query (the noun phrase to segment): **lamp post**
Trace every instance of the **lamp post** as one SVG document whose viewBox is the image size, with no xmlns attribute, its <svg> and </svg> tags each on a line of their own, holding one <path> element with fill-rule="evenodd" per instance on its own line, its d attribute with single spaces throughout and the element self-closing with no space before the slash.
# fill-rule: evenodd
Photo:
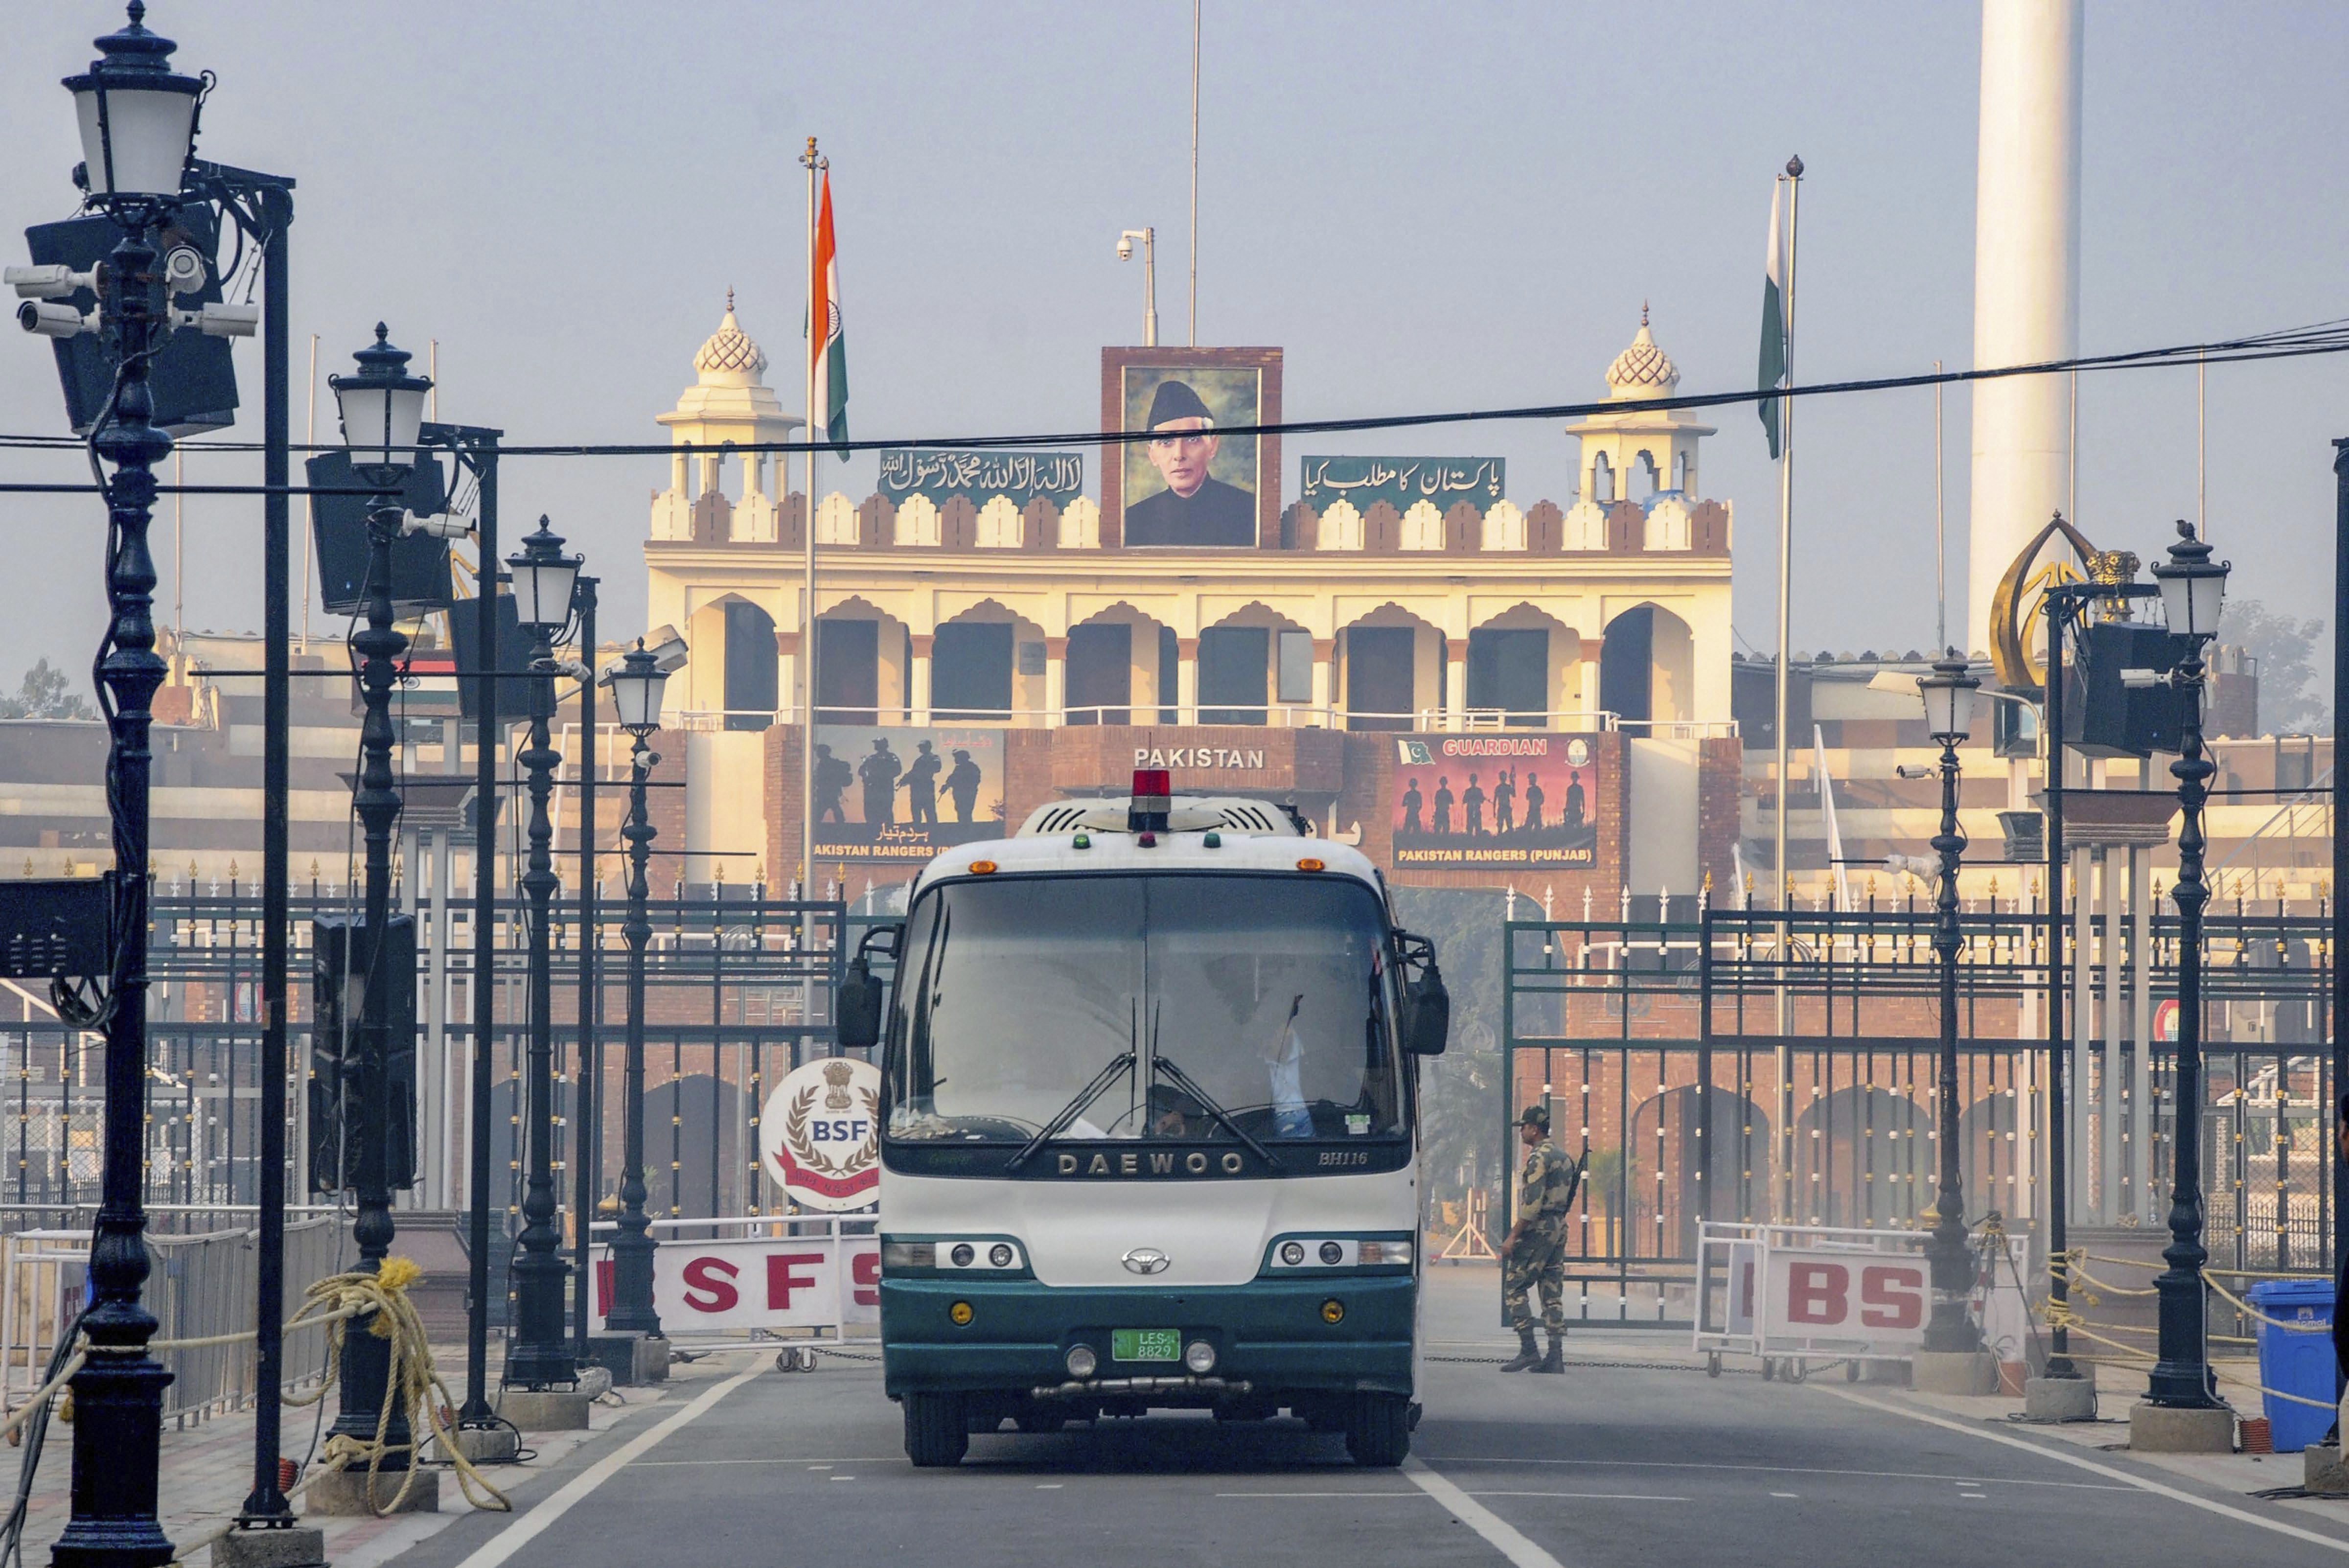
<svg viewBox="0 0 2349 1568">
<path fill-rule="evenodd" d="M 564 1322 L 564 1293 L 570 1265 L 561 1255 L 553 1168 L 551 903 L 557 883 L 552 866 L 549 805 L 560 755 L 549 744 L 548 720 L 554 706 L 554 645 L 570 621 L 582 558 L 564 554 L 563 542 L 542 515 L 538 529 L 523 541 L 521 552 L 509 558 L 518 622 L 533 641 L 531 668 L 543 681 L 532 681 L 530 742 L 518 759 L 525 768 L 531 805 L 528 868 L 521 881 L 532 904 L 528 981 L 530 1006 L 526 1125 L 529 1150 L 518 1258 L 513 1262 L 516 1324 L 502 1378 L 507 1385 L 536 1389 L 576 1381 L 576 1366 Z"/>
<path fill-rule="evenodd" d="M 411 355 L 388 344 L 386 326 L 377 324 L 375 343 L 357 352 L 357 375 L 330 377 L 354 472 L 369 487 L 367 627 L 354 637 L 364 711 L 355 805 L 365 843 L 365 925 L 347 948 L 354 970 L 366 961 L 355 1068 L 357 1125 L 344 1175 L 357 1193 L 357 1272 L 378 1273 L 396 1234 L 391 1214 L 389 1028 L 390 987 L 398 979 L 384 963 L 390 921 L 391 836 L 402 805 L 391 763 L 394 740 L 389 698 L 409 639 L 396 628 L 391 587 L 393 548 L 403 530 L 402 487 L 411 469 L 429 380 L 406 373 Z M 412 1438 L 403 1401 L 388 1388 L 391 1343 L 371 1332 L 373 1314 L 355 1322 L 343 1339 L 339 1366 L 340 1405 L 334 1433 L 372 1446 L 381 1432 L 384 1448 L 378 1469 L 409 1469 Z"/>
<path fill-rule="evenodd" d="M 1154 347 L 1157 345 L 1158 316 L 1155 305 L 1154 273 L 1154 227 L 1123 231 L 1118 242 L 1117 254 L 1121 261 L 1132 259 L 1134 242 L 1140 240 L 1143 248 L 1145 287 L 1144 291 L 1143 347 Z"/>
<path fill-rule="evenodd" d="M 2178 1408 L 2216 1408 L 2206 1359 L 2203 1214 L 2200 1168 L 2201 916 L 2209 894 L 2203 878 L 2205 782 L 2215 770 L 2203 755 L 2200 700 L 2204 676 L 2203 648 L 2217 633 L 2230 566 L 2210 561 L 2211 547 L 2196 538 L 2192 525 L 2181 520 L 2167 562 L 2153 566 L 2170 633 L 2187 639 L 2170 680 L 2180 693 L 2181 739 L 2179 757 L 2172 765 L 2182 809 L 2178 874 L 2171 894 L 2180 916 L 2173 1188 L 2168 1222 L 2173 1241 L 2162 1254 L 2169 1267 L 2154 1280 L 2158 1301 L 2158 1361 L 2149 1376 L 2147 1400 L 2151 1405 Z"/>
<path fill-rule="evenodd" d="M 1929 1246 L 1933 1300 L 1923 1344 L 1930 1352 L 1965 1355 L 1981 1350 L 1981 1334 L 1966 1311 L 1971 1285 L 1972 1262 L 1964 1221 L 1958 1075 L 1958 959 L 1962 942 L 1958 919 L 1958 879 L 1965 842 L 1958 820 L 1959 745 L 1971 732 L 1974 702 L 1980 685 L 1964 659 L 1951 653 L 1917 682 L 1930 736 L 1940 747 L 1941 812 L 1940 828 L 1930 845 L 1940 857 L 1933 946 L 1940 959 L 1940 1044 L 1938 1082 L 1940 1164 L 1936 1221 Z"/>
<path fill-rule="evenodd" d="M 108 784 L 115 866 L 109 878 L 112 971 L 103 1002 L 74 1008 L 74 1022 L 105 1030 L 105 1137 L 102 1193 L 88 1260 L 89 1303 L 80 1322 L 89 1355 L 72 1381 L 75 1407 L 70 1516 L 51 1560 L 68 1568 L 146 1568 L 174 1557 L 158 1520 L 161 1392 L 172 1378 L 147 1349 L 158 1322 L 140 1302 L 150 1265 L 144 1240 L 146 1018 L 151 700 L 166 671 L 156 653 L 150 599 L 158 576 L 147 537 L 158 484 L 153 472 L 173 444 L 153 423 L 149 363 L 163 326 L 161 286 L 150 234 L 179 200 L 204 83 L 169 69 L 173 45 L 142 27 L 144 6 L 133 0 L 125 29 L 95 41 L 100 56 L 85 73 L 65 79 L 76 103 L 91 202 L 111 215 L 121 234 L 97 283 L 100 329 L 109 335 L 118 368 L 112 406 L 91 438 L 94 456 L 115 465 L 105 485 L 109 518 L 106 576 L 110 618 L 98 665 L 109 729 Z"/>
<path fill-rule="evenodd" d="M 611 1331 L 658 1336 L 662 1329 L 654 1302 L 654 1241 L 648 1232 L 644 1145 L 646 950 L 652 932 L 647 912 L 649 846 L 657 834 L 647 819 L 647 781 L 659 759 L 646 743 L 659 725 L 667 672 L 640 640 L 608 678 L 621 728 L 633 737 L 629 816 L 621 833 L 627 845 L 627 911 L 622 929 L 627 949 L 626 1061 L 624 1070 L 624 1148 L 618 1228 L 613 1244 L 614 1295 L 606 1324 Z"/>
</svg>

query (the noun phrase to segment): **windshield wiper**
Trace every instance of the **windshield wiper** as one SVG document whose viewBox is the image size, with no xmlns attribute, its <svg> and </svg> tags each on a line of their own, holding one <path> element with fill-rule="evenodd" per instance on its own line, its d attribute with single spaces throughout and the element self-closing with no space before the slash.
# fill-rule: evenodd
<svg viewBox="0 0 2349 1568">
<path fill-rule="evenodd" d="M 1007 1162 L 1005 1169 L 1007 1173 L 1017 1169 L 1046 1144 L 1061 1134 L 1071 1123 L 1081 1116 L 1119 1074 L 1133 1067 L 1137 1060 L 1134 1051 L 1130 1048 L 1111 1060 L 1088 1085 Z"/>
<path fill-rule="evenodd" d="M 1278 1171 L 1283 1168 L 1278 1159 L 1260 1142 L 1239 1126 L 1233 1116 L 1171 1058 L 1162 1054 L 1154 1054 L 1153 1064 L 1155 1070 L 1164 1074 L 1212 1116 L 1240 1140 L 1271 1169 Z"/>
</svg>

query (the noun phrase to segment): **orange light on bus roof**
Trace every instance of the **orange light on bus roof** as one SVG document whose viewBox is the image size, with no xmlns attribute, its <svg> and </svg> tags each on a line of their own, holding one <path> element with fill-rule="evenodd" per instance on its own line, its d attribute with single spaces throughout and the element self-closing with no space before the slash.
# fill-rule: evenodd
<svg viewBox="0 0 2349 1568">
<path fill-rule="evenodd" d="M 1297 861 L 1297 869 L 1308 872 L 1319 872 L 1326 869 L 1325 861 L 1315 857 L 1304 857 Z"/>
<path fill-rule="evenodd" d="M 998 870 L 997 863 L 991 860 L 982 859 L 971 862 L 968 868 L 974 875 L 990 875 Z"/>
</svg>

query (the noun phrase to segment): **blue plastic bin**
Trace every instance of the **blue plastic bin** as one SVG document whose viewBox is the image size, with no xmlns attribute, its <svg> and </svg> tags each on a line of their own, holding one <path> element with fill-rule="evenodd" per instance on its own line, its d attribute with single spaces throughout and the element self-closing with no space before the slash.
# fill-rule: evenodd
<svg viewBox="0 0 2349 1568">
<path fill-rule="evenodd" d="M 2329 1330 L 2334 1305 L 2333 1283 L 2322 1280 L 2287 1280 L 2258 1282 L 2248 1293 L 2247 1300 L 2265 1316 L 2308 1327 L 2285 1328 L 2263 1322 L 2256 1324 L 2261 1386 L 2320 1403 L 2311 1405 L 2279 1399 L 2264 1400 L 2276 1453 L 2299 1452 L 2318 1442 L 2333 1425 L 2336 1359 Z"/>
</svg>

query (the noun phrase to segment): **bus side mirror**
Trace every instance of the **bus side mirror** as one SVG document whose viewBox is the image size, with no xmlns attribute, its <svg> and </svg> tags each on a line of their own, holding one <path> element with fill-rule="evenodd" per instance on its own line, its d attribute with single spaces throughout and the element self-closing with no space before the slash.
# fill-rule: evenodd
<svg viewBox="0 0 2349 1568">
<path fill-rule="evenodd" d="M 867 930 L 843 979 L 836 1007 L 835 1019 L 837 1041 L 843 1049 L 869 1049 L 879 1044 L 885 1008 L 885 982 L 872 972 L 870 955 L 875 951 L 894 960 L 902 926 L 889 925 Z"/>
<path fill-rule="evenodd" d="M 869 1049 L 878 1044 L 884 1002 L 884 982 L 871 972 L 869 962 L 861 955 L 851 963 L 843 983 L 836 1008 L 836 1032 L 839 1044 L 844 1049 Z"/>
<path fill-rule="evenodd" d="M 1448 992 L 1431 950 L 1421 975 L 1408 984 L 1406 991 L 1405 1046 L 1412 1054 L 1434 1057 L 1446 1052 L 1451 1003 Z"/>
</svg>

